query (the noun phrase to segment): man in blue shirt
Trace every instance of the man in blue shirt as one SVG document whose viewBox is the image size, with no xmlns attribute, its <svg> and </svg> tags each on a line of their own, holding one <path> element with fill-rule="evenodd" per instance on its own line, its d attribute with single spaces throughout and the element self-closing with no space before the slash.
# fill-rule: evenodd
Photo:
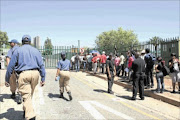
<svg viewBox="0 0 180 120">
<path fill-rule="evenodd" d="M 11 47 L 11 48 L 8 52 L 6 58 L 7 66 L 8 66 L 12 56 L 14 52 L 17 48 L 19 48 L 18 44 L 17 46 L 18 42 L 16 39 L 14 39 L 9 42 Z M 11 98 L 14 99 L 16 98 L 15 91 L 16 93 L 17 84 L 16 86 L 17 82 L 17 79 L 15 74 L 13 70 L 13 72 L 12 75 L 11 75 L 9 83 L 10 83 L 10 89 L 12 93 Z M 18 100 L 20 105 L 21 101 L 21 100 Z"/>
<path fill-rule="evenodd" d="M 35 88 L 38 83 L 39 77 L 39 72 L 41 76 L 41 83 L 40 81 L 41 86 L 44 86 L 45 82 L 45 70 L 43 62 L 42 57 L 39 51 L 35 48 L 30 45 L 31 41 L 31 37 L 28 35 L 24 35 L 22 38 L 22 44 L 24 45 L 15 50 L 14 52 L 11 59 L 12 59 L 8 65 L 5 80 L 6 80 L 5 84 L 8 88 L 9 84 L 9 80 L 13 70 L 17 73 L 18 77 L 18 87 L 23 99 L 24 105 L 23 103 L 24 116 L 26 119 L 31 120 L 35 120 L 35 113 L 33 109 L 32 100 L 32 98 L 34 91 Z"/>
<path fill-rule="evenodd" d="M 60 77 L 59 83 L 60 87 L 60 98 L 64 98 L 63 94 L 64 92 L 64 86 L 69 96 L 70 102 L 72 99 L 69 83 L 70 77 L 70 73 L 69 71 L 71 67 L 70 61 L 67 59 L 66 58 L 66 53 L 64 52 L 62 52 L 61 55 L 62 60 L 59 61 L 57 65 L 57 69 L 56 78 L 55 78 L 56 80 L 59 75 Z"/>
</svg>

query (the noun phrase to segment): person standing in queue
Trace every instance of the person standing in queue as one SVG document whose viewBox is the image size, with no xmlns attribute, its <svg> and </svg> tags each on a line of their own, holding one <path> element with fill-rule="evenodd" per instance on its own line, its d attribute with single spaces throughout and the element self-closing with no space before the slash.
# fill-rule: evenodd
<svg viewBox="0 0 180 120">
<path fill-rule="evenodd" d="M 15 94 L 17 87 L 17 78 L 15 72 L 13 71 L 12 75 L 11 75 L 9 83 L 10 83 L 10 90 L 12 93 L 11 98 L 14 99 L 16 98 L 16 94 Z M 8 66 L 12 56 L 14 52 L 17 48 L 19 48 L 18 44 L 17 46 L 18 42 L 16 39 L 14 39 L 9 42 L 11 47 L 11 48 L 8 52 L 6 57 L 7 65 Z M 21 101 L 20 99 L 21 99 L 20 97 L 18 101 L 20 102 L 18 102 L 20 105 Z"/>
<path fill-rule="evenodd" d="M 112 88 L 114 80 L 114 76 L 116 75 L 116 70 L 114 62 L 112 59 L 113 54 L 111 53 L 110 52 L 109 57 L 106 62 L 106 70 L 108 81 L 108 93 L 113 94 Z"/>
<path fill-rule="evenodd" d="M 60 89 L 60 98 L 64 98 L 63 94 L 64 92 L 64 86 L 69 96 L 69 100 L 71 101 L 72 99 L 71 92 L 69 84 L 70 77 L 70 73 L 69 71 L 71 67 L 70 61 L 67 59 L 66 58 L 66 53 L 64 52 L 62 52 L 61 55 L 62 60 L 59 61 L 57 67 L 57 71 L 55 80 L 59 79 L 57 78 L 60 77 L 59 83 Z"/>
<path fill-rule="evenodd" d="M 29 120 L 35 120 L 36 118 L 36 116 L 33 108 L 32 99 L 35 88 L 37 86 L 39 78 L 39 75 L 41 75 L 41 80 L 40 85 L 43 86 L 44 86 L 45 82 L 45 70 L 41 54 L 38 50 L 30 45 L 31 43 L 31 37 L 28 35 L 24 35 L 22 38 L 22 43 L 23 45 L 16 50 L 13 54 L 7 69 L 5 81 L 6 88 L 7 87 L 9 86 L 9 81 L 10 77 L 13 72 L 13 70 L 17 73 L 18 79 L 18 88 L 20 93 L 21 93 L 23 100 L 24 104 L 23 102 L 24 117 Z"/>
<path fill-rule="evenodd" d="M 141 57 L 140 59 L 140 54 L 138 51 L 135 55 L 135 59 L 136 57 L 135 62 L 134 60 L 132 64 L 133 76 L 133 95 L 131 99 L 134 100 L 136 100 L 138 86 L 139 88 L 139 93 L 141 100 L 144 100 L 144 85 L 145 69 L 145 62 Z"/>
</svg>

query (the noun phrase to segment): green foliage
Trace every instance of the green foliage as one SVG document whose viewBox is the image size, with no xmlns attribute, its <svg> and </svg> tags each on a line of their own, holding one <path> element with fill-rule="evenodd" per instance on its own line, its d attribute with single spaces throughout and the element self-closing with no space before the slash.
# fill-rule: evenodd
<svg viewBox="0 0 180 120">
<path fill-rule="evenodd" d="M 4 44 L 8 45 L 8 37 L 6 32 L 4 32 L 0 31 L 0 47 Z"/>
<path fill-rule="evenodd" d="M 117 51 L 121 52 L 125 49 L 123 48 L 131 47 L 133 45 L 138 44 L 138 42 L 137 35 L 131 30 L 123 30 L 122 28 L 118 28 L 118 30 L 113 30 L 101 33 L 97 38 L 95 42 L 96 42 L 97 47 L 99 51 L 106 51 L 107 53 L 111 52 L 115 52 L 114 51 L 116 47 Z"/>
<path fill-rule="evenodd" d="M 51 42 L 51 39 L 49 39 L 48 36 L 44 43 L 45 48 L 45 52 L 44 50 L 43 55 L 52 55 L 52 52 L 53 46 Z"/>
<path fill-rule="evenodd" d="M 151 38 L 150 39 L 150 43 L 154 45 L 155 47 L 159 45 L 162 39 L 159 37 L 155 36 Z"/>
</svg>

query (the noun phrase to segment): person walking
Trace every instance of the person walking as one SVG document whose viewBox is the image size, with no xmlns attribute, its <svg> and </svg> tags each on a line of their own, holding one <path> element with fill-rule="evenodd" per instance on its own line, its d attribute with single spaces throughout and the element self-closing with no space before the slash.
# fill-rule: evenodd
<svg viewBox="0 0 180 120">
<path fill-rule="evenodd" d="M 78 54 L 76 52 L 75 60 L 75 64 L 76 72 L 79 72 L 80 66 L 80 58 Z"/>
<path fill-rule="evenodd" d="M 102 74 L 106 73 L 105 72 L 105 68 L 107 57 L 105 54 L 105 51 L 103 51 L 101 56 L 101 60 L 99 61 L 101 61 L 102 69 Z"/>
<path fill-rule="evenodd" d="M 113 94 L 112 88 L 114 81 L 114 77 L 116 74 L 116 70 L 114 62 L 112 59 L 113 55 L 111 52 L 109 55 L 109 57 L 106 62 L 106 67 L 108 82 L 108 93 Z"/>
<path fill-rule="evenodd" d="M 155 67 L 156 75 L 157 84 L 157 88 L 156 92 L 159 93 L 161 92 L 162 94 L 164 91 L 164 76 L 162 71 L 164 64 L 162 61 L 162 57 L 158 57 L 157 59 L 158 63 Z M 161 85 L 161 89 L 160 91 L 160 87 Z"/>
<path fill-rule="evenodd" d="M 60 77 L 59 83 L 60 89 L 60 98 L 64 98 L 63 94 L 64 92 L 64 88 L 65 88 L 67 93 L 69 96 L 69 100 L 71 101 L 72 99 L 71 92 L 69 84 L 70 76 L 70 71 L 69 73 L 71 66 L 70 62 L 67 58 L 66 60 L 66 53 L 64 52 L 62 52 L 61 55 L 62 60 L 59 61 L 57 65 L 57 70 L 56 77 L 55 79 L 57 80 L 58 78 L 57 77 Z"/>
<path fill-rule="evenodd" d="M 5 57 L 3 52 L 0 57 L 1 67 L 2 70 L 6 69 L 5 68 Z"/>
<path fill-rule="evenodd" d="M 133 62 L 132 64 L 133 76 L 133 95 L 131 99 L 134 100 L 136 100 L 137 92 L 139 86 L 139 93 L 141 100 L 144 100 L 144 84 L 145 68 L 145 62 L 144 60 L 140 58 L 140 53 L 137 52 L 135 55 L 135 59 L 136 58 Z"/>
<path fill-rule="evenodd" d="M 35 88 L 37 86 L 39 78 L 39 73 L 41 76 L 41 80 L 40 85 L 43 86 L 44 86 L 45 82 L 45 70 L 41 54 L 38 50 L 30 45 L 31 43 L 31 37 L 28 35 L 24 35 L 22 38 L 22 46 L 15 50 L 11 58 L 9 65 L 8 65 L 6 74 L 5 83 L 6 87 L 9 87 L 9 81 L 10 77 L 13 72 L 13 70 L 17 73 L 18 77 L 18 87 L 19 91 L 21 94 L 23 99 L 23 103 L 24 117 L 29 120 L 35 120 L 36 118 L 36 116 L 33 108 L 32 99 Z"/>
<path fill-rule="evenodd" d="M 120 60 L 120 74 L 122 70 L 122 75 L 120 76 L 124 76 L 124 71 L 125 67 L 124 64 L 126 60 L 123 54 L 124 53 L 121 53 Z"/>
<path fill-rule="evenodd" d="M 15 71 L 13 71 L 11 77 L 10 78 L 10 82 L 9 80 L 10 84 L 10 90 L 12 93 L 11 98 L 14 99 L 16 98 L 16 92 L 18 84 L 17 86 L 18 82 L 17 81 L 17 75 L 16 77 Z M 19 47 L 18 45 L 18 41 L 15 39 L 14 39 L 9 42 L 11 47 L 11 48 L 8 52 L 6 57 L 7 65 L 8 67 L 10 60 L 11 62 L 11 58 L 16 49 L 20 48 Z M 20 93 L 19 95 L 19 91 L 17 91 L 19 97 L 18 100 L 18 104 L 21 104 L 22 102 L 22 101 L 21 98 L 22 100 Z"/>
<path fill-rule="evenodd" d="M 172 81 L 173 91 L 170 93 L 176 93 L 175 90 L 176 81 L 177 83 L 178 81 L 179 91 L 180 94 L 180 71 L 179 67 L 180 63 L 178 59 L 176 58 L 176 54 L 174 53 L 172 53 L 171 56 L 172 57 L 169 61 L 170 74 Z"/>
<path fill-rule="evenodd" d="M 147 85 L 146 89 L 149 89 L 150 87 L 153 88 L 154 87 L 153 72 L 154 63 L 156 59 L 155 56 L 150 53 L 150 49 L 148 48 L 145 49 L 146 53 L 146 54 L 144 58 L 146 65 L 146 77 L 147 83 L 146 81 Z"/>
</svg>

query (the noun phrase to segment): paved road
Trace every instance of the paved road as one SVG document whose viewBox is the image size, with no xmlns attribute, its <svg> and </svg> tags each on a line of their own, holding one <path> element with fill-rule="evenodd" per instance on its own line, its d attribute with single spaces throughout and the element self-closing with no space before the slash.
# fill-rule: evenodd
<svg viewBox="0 0 180 120">
<path fill-rule="evenodd" d="M 63 119 L 61 120 L 68 119 L 176 119 L 180 118 L 179 113 L 180 113 L 179 108 L 165 103 L 151 98 L 146 96 L 144 101 L 139 100 L 138 96 L 136 101 L 131 101 L 130 98 L 133 93 L 129 90 L 124 88 L 116 85 L 113 86 L 113 90 L 116 93 L 113 95 L 106 93 L 107 87 L 107 82 L 99 78 L 94 77 L 89 75 L 85 73 L 81 73 L 71 72 L 71 77 L 70 84 L 72 92 L 73 100 L 68 102 L 68 97 L 66 93 L 64 95 L 66 99 L 59 99 L 59 84 L 56 80 L 55 82 L 54 78 L 57 70 L 50 69 L 46 70 L 47 74 L 46 79 L 46 85 L 42 88 L 38 86 L 36 89 L 34 99 L 33 97 L 34 102 L 34 106 L 36 110 L 38 120 L 39 119 Z M 0 119 L 22 119 L 22 105 L 17 105 L 13 100 L 9 99 L 9 95 L 8 88 L 2 87 L 0 99 L 1 103 L 1 112 Z"/>
</svg>

